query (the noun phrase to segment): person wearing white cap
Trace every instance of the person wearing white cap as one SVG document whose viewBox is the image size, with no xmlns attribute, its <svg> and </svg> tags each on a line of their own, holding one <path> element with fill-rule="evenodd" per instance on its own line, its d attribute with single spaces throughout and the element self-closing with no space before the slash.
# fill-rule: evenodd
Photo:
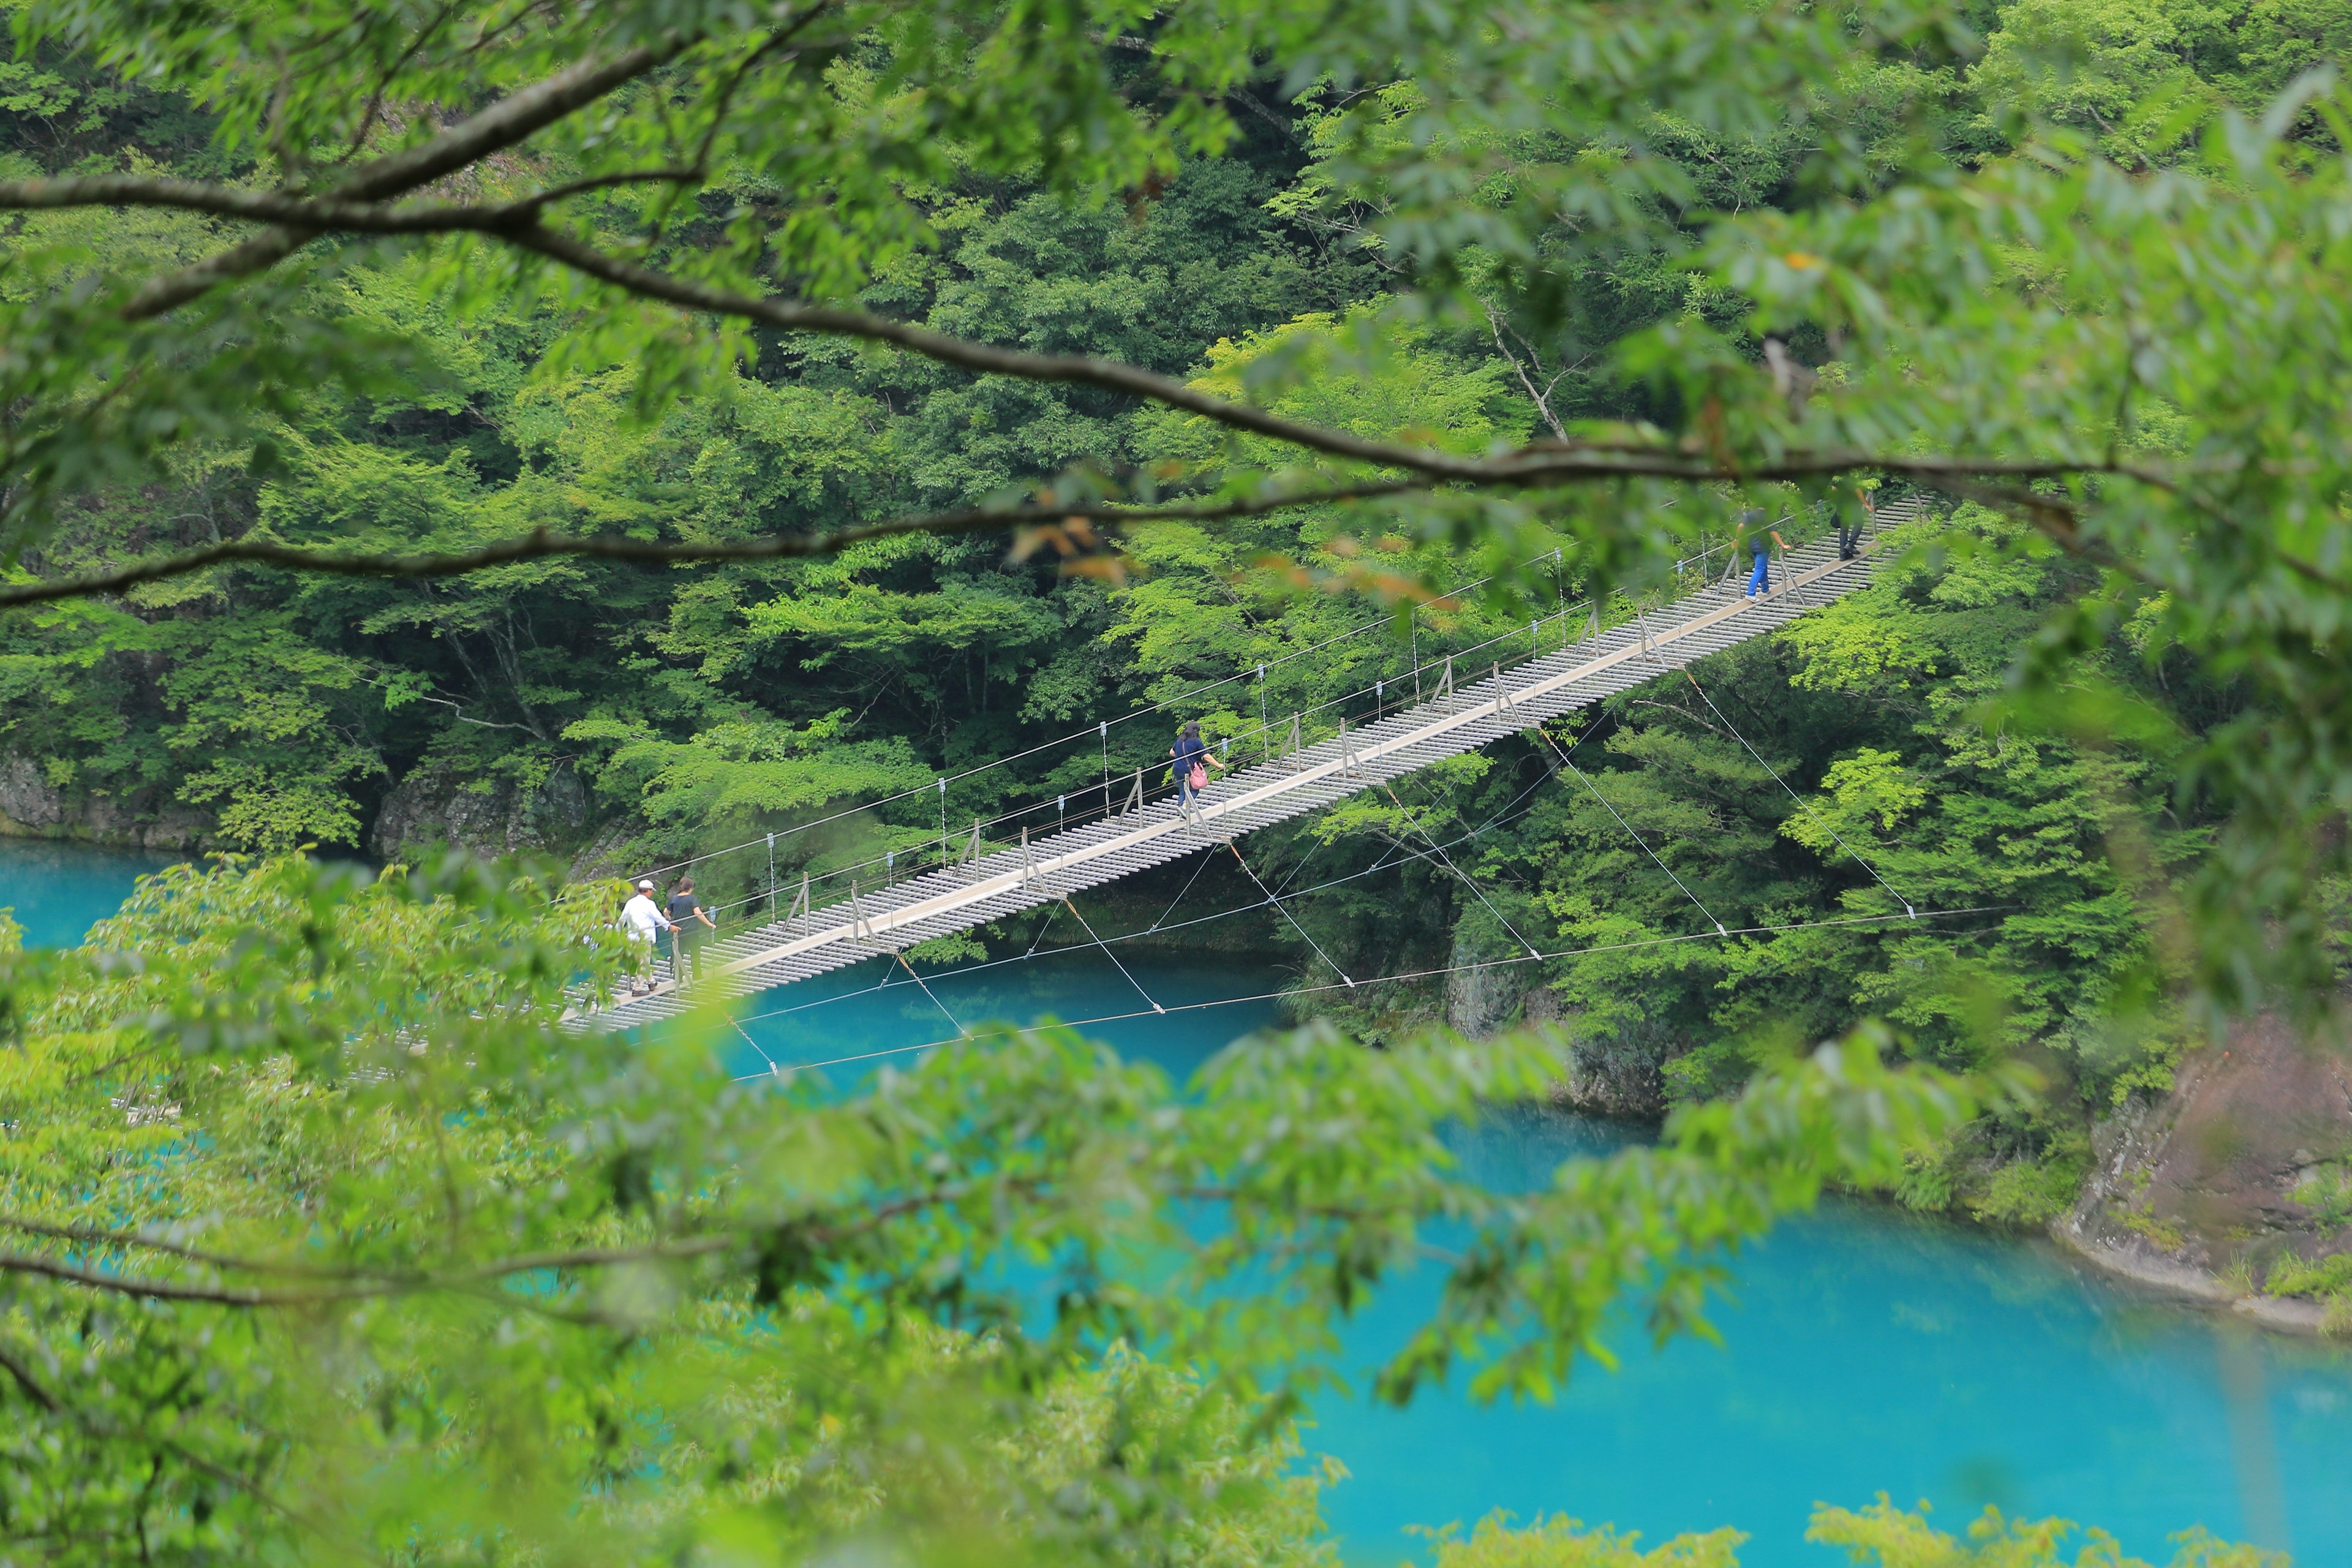
<svg viewBox="0 0 2352 1568">
<path fill-rule="evenodd" d="M 625 904 L 621 915 L 622 929 L 635 948 L 635 974 L 632 986 L 632 995 L 643 995 L 650 993 L 657 933 L 664 930 L 676 930 L 673 923 L 654 902 L 655 884 L 647 879 L 637 881 L 635 894 Z"/>
</svg>

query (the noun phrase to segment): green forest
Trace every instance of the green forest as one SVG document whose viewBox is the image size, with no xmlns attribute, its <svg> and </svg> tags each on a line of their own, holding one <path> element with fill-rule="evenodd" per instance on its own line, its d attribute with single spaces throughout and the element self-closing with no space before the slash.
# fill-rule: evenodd
<svg viewBox="0 0 2352 1568">
<path fill-rule="evenodd" d="M 0 1328 L 0 1561 L 808 1562 L 1336 1563 L 1291 1426 L 1355 1309 L 1435 1225 L 1469 1227 L 1437 1316 L 1374 1379 L 1387 1397 L 1466 1376 L 1486 1395 L 1548 1396 L 1626 1299 L 1664 1336 L 1700 1329 L 1726 1254 L 1834 1188 L 2022 1230 L 2092 1207 L 2110 1232 L 2352 1324 L 2352 1140 L 2300 1154 L 2291 1224 L 2209 1236 L 2138 1189 L 2085 1197 L 2102 1131 L 2147 1111 L 2249 1018 L 2335 1037 L 2352 783 L 2346 394 L 2352 393 L 2352 5 L 2339 0 L 1969 0 L 1954 5 L 1169 4 L 369 5 L 340 17 L 273 0 L 0 0 L 0 830 L 226 858 L 157 878 L 81 949 L 8 960 Z M 768 917 L 806 876 L 914 863 L 1166 789 L 1179 724 L 1247 760 L 1294 714 L 1388 712 L 1453 652 L 1470 668 L 1574 635 L 1586 600 L 1654 603 L 1746 567 L 1755 521 L 1804 544 L 1853 514 L 1857 489 L 1918 510 L 1875 537 L 1870 586 L 1674 674 L 1247 839 L 1247 867 L 1183 861 L 1099 896 L 1105 931 L 1301 887 L 1283 911 L 1144 940 L 1158 953 L 1273 956 L 1296 1028 L 1181 1087 L 1067 1033 L 1001 1037 L 859 1089 L 747 1095 L 711 1067 L 716 1013 L 658 1042 L 569 1032 L 581 994 L 623 979 L 622 884 L 692 863 L 725 931 Z M 1496 1100 L 1553 1099 L 1664 1122 L 1664 1141 L 1506 1199 L 1449 1168 L 1444 1129 Z M 1858 1497 L 1815 1514 L 1814 1538 L 1885 1568 L 2110 1562 L 2053 1525 L 1995 1521 L 1964 1539 Z M 1656 1546 L 1542 1518 L 1435 1542 L 1437 1568 L 1731 1564 L 1737 1531 Z M 927 970 L 1078 940 L 1008 920 L 913 951 Z M 1059 1280 L 1057 1321 L 1025 1323 L 1007 1268 Z M 1164 1256 L 1192 1303 L 1122 1282 L 1117 1260 Z M 2275 1562 L 2200 1536 L 2182 1564 Z M 1221 1205 L 1231 1230 L 1203 1238 L 1169 1214 Z"/>
</svg>

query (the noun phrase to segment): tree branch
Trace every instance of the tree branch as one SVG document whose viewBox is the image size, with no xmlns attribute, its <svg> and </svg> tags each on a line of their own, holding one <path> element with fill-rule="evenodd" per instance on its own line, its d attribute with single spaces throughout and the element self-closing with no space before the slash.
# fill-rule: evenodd
<svg viewBox="0 0 2352 1568">
<path fill-rule="evenodd" d="M 60 1413 L 64 1407 L 61 1401 L 35 1376 L 28 1366 L 6 1346 L 0 1344 L 0 1370 L 5 1370 L 25 1394 L 46 1412 L 53 1415 Z"/>
<path fill-rule="evenodd" d="M 1071 505 L 932 514 L 808 535 L 773 535 L 733 542 L 670 542 L 607 535 L 565 536 L 541 530 L 469 551 L 413 555 L 339 553 L 247 538 L 203 546 L 108 571 L 0 587 L 0 608 L 100 594 L 111 594 L 228 563 L 244 563 L 291 570 L 363 577 L 438 578 L 535 559 L 581 557 L 653 566 L 824 557 L 861 542 L 914 532 L 966 533 L 1065 521 L 1120 522 L 1229 520 L 1296 507 L 1426 490 L 1420 480 L 1388 480 L 1213 503 L 1153 506 Z"/>
<path fill-rule="evenodd" d="M 435 1272 L 417 1270 L 319 1269 L 326 1282 L 300 1289 L 235 1288 L 114 1274 L 36 1254 L 0 1252 L 0 1273 L 32 1275 L 135 1298 L 248 1308 L 299 1307 L 476 1286 L 506 1278 L 551 1269 L 606 1268 L 643 1262 L 685 1261 L 740 1248 L 781 1229 L 798 1229 L 815 1247 L 832 1246 L 877 1230 L 898 1217 L 969 1196 L 980 1184 L 959 1181 L 863 1206 L 853 1219 L 835 1224 L 814 1214 L 765 1222 L 746 1217 L 730 1230 L 630 1247 L 582 1247 L 515 1255 Z M 16 1218 L 0 1222 L 33 1233 L 150 1247 L 231 1269 L 252 1272 L 284 1272 L 276 1266 L 214 1257 L 118 1233 L 90 1232 Z M 1033 1195 L 1041 1184 L 1016 1180 L 1009 1185 Z"/>
<path fill-rule="evenodd" d="M 152 1251 L 211 1268 L 259 1274 L 276 1274 L 305 1278 L 349 1279 L 352 1273 L 318 1266 L 243 1258 L 209 1251 L 136 1232 L 125 1232 L 77 1225 L 60 1225 L 16 1215 L 0 1215 L 0 1227 L 26 1235 L 75 1242 L 87 1246 Z"/>
<path fill-rule="evenodd" d="M 999 348 L 861 310 L 763 299 L 649 268 L 608 254 L 565 232 L 530 223 L 497 230 L 499 238 L 631 293 L 702 312 L 748 321 L 790 331 L 808 331 L 887 343 L 969 371 L 1038 382 L 1092 385 L 1201 415 L 1216 423 L 1336 457 L 1429 476 L 1468 479 L 1491 473 L 1492 463 L 1430 448 L 1371 440 L 1304 423 L 1195 389 L 1182 382 L 1114 360 L 1090 355 L 1056 355 Z"/>
<path fill-rule="evenodd" d="M 371 163 L 336 184 L 326 195 L 328 205 L 376 202 L 418 188 L 518 142 L 678 55 L 698 40 L 695 35 L 674 34 L 656 44 L 642 45 L 608 59 L 588 59 L 507 98 L 416 146 Z M 183 270 L 149 282 L 135 293 L 122 312 L 129 321 L 147 320 L 191 300 L 218 282 L 268 269 L 323 231 L 339 226 L 280 220 L 284 226 L 245 241 Z"/>
</svg>

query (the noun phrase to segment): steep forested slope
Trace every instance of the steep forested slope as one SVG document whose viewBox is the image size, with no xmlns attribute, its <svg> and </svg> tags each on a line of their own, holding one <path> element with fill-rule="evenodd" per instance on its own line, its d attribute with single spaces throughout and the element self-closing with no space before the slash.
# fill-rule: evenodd
<svg viewBox="0 0 2352 1568">
<path fill-rule="evenodd" d="M 350 580 L 232 568 L 0 622 L 0 803 L 21 826 L 213 847 L 353 846 L 394 855 L 437 837 L 557 851 L 609 868 L 694 852 L 905 790 L 1312 646 L 1390 607 L 1342 510 L 1133 531 L 1121 568 L 1076 573 L 1001 535 L 902 536 L 814 562 L 684 571 L 544 561 L 427 583 Z M 1867 594 L 1699 672 L 1721 713 L 1674 681 L 1628 696 L 1571 736 L 1589 788 L 1526 741 L 1435 772 L 1412 801 L 1369 798 L 1265 848 L 1271 865 L 1340 876 L 1423 831 L 1478 834 L 1461 857 L 1494 906 L 1423 863 L 1318 894 L 1300 917 L 1351 968 L 1382 973 L 1499 951 L 1498 920 L 1587 955 L 1552 962 L 1528 1006 L 1570 1019 L 1594 1074 L 1632 1098 L 1721 1090 L 1775 1052 L 1881 1012 L 1924 1054 L 1957 1066 L 2003 1044 L 2034 1053 L 2074 1090 L 1977 1152 L 2036 1157 L 1979 1192 L 1997 1159 L 1917 1173 L 1921 1202 L 1971 1191 L 1988 1213 L 2044 1216 L 2081 1159 L 2081 1112 L 2164 1078 L 2179 1031 L 2131 999 L 2162 992 L 2151 931 L 2168 868 L 2199 844 L 2194 804 L 2176 807 L 2160 736 L 2012 737 L 1992 701 L 2043 611 L 2093 586 L 1985 513 L 1955 553 L 1925 549 Z M 184 445 L 174 485 L 89 491 L 26 571 L 46 574 L 236 533 L 380 548 L 457 549 L 531 527 L 719 541 L 987 501 L 1081 462 L 1120 472 L 1182 423 L 1099 392 L 969 375 L 910 355 L 754 334 L 716 390 L 648 404 L 662 377 L 565 342 L 561 301 L 510 300 L 489 270 L 463 313 L 412 263 L 336 275 L 335 308 L 425 354 L 425 394 L 319 395 L 256 451 Z M 921 193 L 931 233 L 866 291 L 877 309 L 995 343 L 1108 353 L 1173 375 L 1267 376 L 1302 354 L 1362 353 L 1360 375 L 1318 381 L 1301 415 L 1378 433 L 1417 425 L 1469 451 L 1578 418 L 1674 418 L 1644 383 L 1595 368 L 1624 333 L 1681 314 L 1733 315 L 1669 254 L 1562 246 L 1555 284 L 1580 336 L 1538 353 L 1510 320 L 1424 322 L 1382 310 L 1405 265 L 1363 237 L 1398 195 L 1366 184 L 1324 96 L 1241 92 L 1242 144 L 1118 205 L 1076 210 L 1014 184 L 977 179 Z M 1846 131 L 1864 151 L 1926 136 L 1963 164 L 2000 157 L 2027 110 L 2152 167 L 2172 153 L 2159 110 L 2187 85 L 2252 105 L 2345 47 L 2352 9 L 2332 3 L 2020 2 L 1981 10 L 1981 59 L 1881 58 Z M 54 59 L 0 77 L 0 163 L 17 172 L 161 168 L 227 174 L 187 104 Z M 955 821 L 1158 760 L 1166 727 L 1139 725 L 789 843 L 786 873 L 923 839 Z M 1223 731 L 1351 689 L 1430 648 L 1478 641 L 1528 607 L 1476 596 L 1170 710 Z M 1661 123 L 1696 209 L 1804 204 L 1796 137 L 1737 145 Z M 38 215 L 9 218 L 15 238 L 193 256 L 207 238 L 200 219 Z M 2158 688 L 2191 723 L 2231 706 L 2126 623 L 2085 634 L 2103 679 Z M 1356 1010 L 1372 1034 L 1444 1006 L 1443 985 L 1386 988 Z M 1451 565 L 1459 581 L 1551 539 L 1537 518 Z M 1927 926 L 1817 926 L 1904 901 L 1972 915 Z M 1625 946 L 1720 921 L 1809 929 L 1679 946 Z M 1611 564 L 1568 556 L 1560 594 L 1606 580 Z M 1799 334 L 1790 351 L 1834 377 L 1836 344 Z M 1593 148 L 1527 146 L 1525 178 Z M 1805 517 L 1818 498 L 1790 491 L 1749 499 Z M 680 363 L 733 346 L 675 341 Z"/>
</svg>

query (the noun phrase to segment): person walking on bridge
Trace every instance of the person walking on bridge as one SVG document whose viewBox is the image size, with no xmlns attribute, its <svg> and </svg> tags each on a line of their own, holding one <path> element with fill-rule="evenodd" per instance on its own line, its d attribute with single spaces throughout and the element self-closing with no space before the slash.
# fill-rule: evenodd
<svg viewBox="0 0 2352 1568">
<path fill-rule="evenodd" d="M 1198 721 L 1187 721 L 1170 754 L 1173 760 L 1172 771 L 1178 785 L 1181 805 L 1188 808 L 1205 787 L 1210 766 L 1224 772 L 1226 765 L 1219 761 L 1202 740 Z"/>
<path fill-rule="evenodd" d="M 1874 523 L 1874 481 L 1858 479 L 1836 500 L 1838 559 L 1852 560 L 1857 555 L 1860 541 Z"/>
<path fill-rule="evenodd" d="M 1734 548 L 1744 539 L 1754 558 L 1752 571 L 1744 596 L 1753 598 L 1760 593 L 1768 595 L 1771 592 L 1769 569 L 1770 551 L 1776 547 L 1785 555 L 1788 545 L 1776 530 L 1765 527 L 1765 510 L 1751 508 L 1742 511 L 1739 516 Z"/>
<path fill-rule="evenodd" d="M 674 983 L 684 985 L 701 968 L 700 952 L 707 932 L 715 931 L 715 923 L 696 895 L 691 876 L 680 877 L 668 901 L 667 913 L 671 924 L 672 975 Z"/>
<path fill-rule="evenodd" d="M 654 902 L 655 884 L 649 879 L 638 880 L 635 896 L 626 901 L 620 915 L 623 931 L 633 947 L 633 995 L 645 995 L 652 990 L 655 957 L 658 931 L 667 929 L 675 931 L 675 926 Z"/>
</svg>

